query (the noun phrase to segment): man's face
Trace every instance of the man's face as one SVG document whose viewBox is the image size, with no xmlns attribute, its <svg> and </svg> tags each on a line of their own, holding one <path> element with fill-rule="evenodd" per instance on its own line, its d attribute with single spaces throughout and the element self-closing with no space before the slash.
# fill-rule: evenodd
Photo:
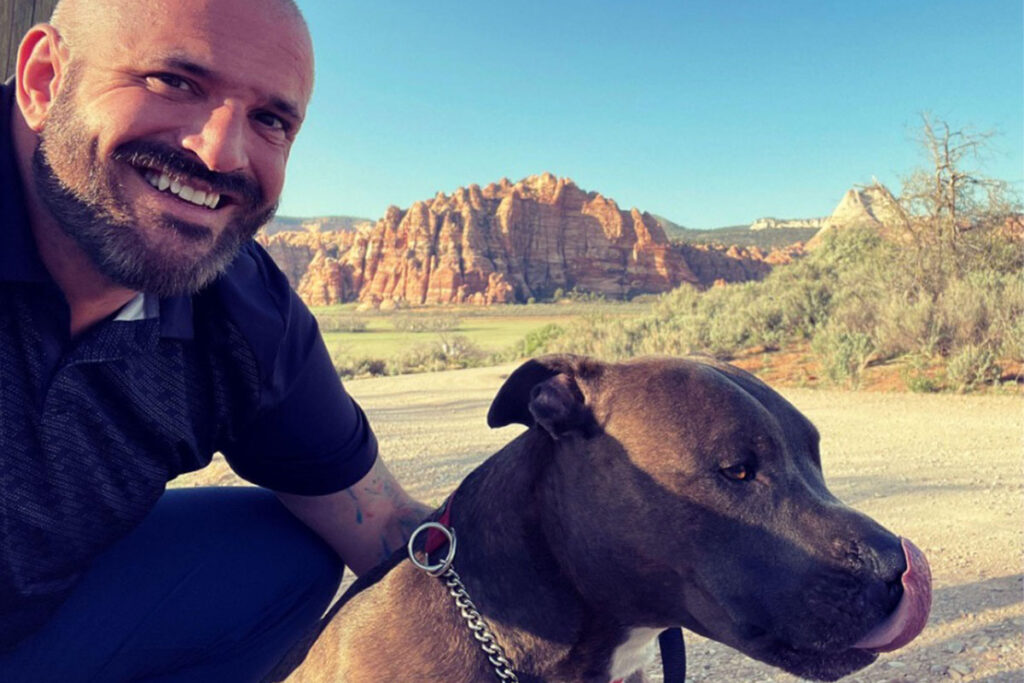
<svg viewBox="0 0 1024 683">
<path fill-rule="evenodd" d="M 161 295 L 195 292 L 225 268 L 240 246 L 272 215 L 282 188 L 287 157 L 311 90 L 312 68 L 306 32 L 297 19 L 269 0 L 177 0 L 173 3 L 125 3 L 120 21 L 110 21 L 88 32 L 89 45 L 79 35 L 71 48 L 71 64 L 48 115 L 33 162 L 35 182 L 42 199 L 64 229 L 85 250 L 99 270 L 120 285 Z"/>
</svg>

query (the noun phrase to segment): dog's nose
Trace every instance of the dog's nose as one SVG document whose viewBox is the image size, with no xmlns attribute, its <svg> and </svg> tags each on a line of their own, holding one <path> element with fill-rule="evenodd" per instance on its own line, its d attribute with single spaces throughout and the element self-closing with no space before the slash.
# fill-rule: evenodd
<svg viewBox="0 0 1024 683">
<path fill-rule="evenodd" d="M 902 578 L 908 567 L 904 552 L 899 537 L 884 531 L 880 531 L 865 538 L 861 546 L 865 551 L 864 566 L 874 575 L 869 587 L 867 597 L 872 604 L 876 605 L 886 613 L 891 612 L 899 602 L 903 593 Z"/>
<path fill-rule="evenodd" d="M 881 612 L 887 614 L 892 612 L 897 607 L 903 594 L 902 573 L 894 579 L 871 581 L 866 588 L 866 598 L 869 604 L 877 606 Z"/>
<path fill-rule="evenodd" d="M 923 629 L 928 619 L 931 603 L 931 574 L 929 565 L 923 552 L 905 538 L 900 541 L 905 558 L 906 568 L 901 578 L 901 599 L 888 616 L 855 644 L 854 648 L 862 649 L 878 652 L 885 652 L 897 649 L 912 641 Z"/>
</svg>

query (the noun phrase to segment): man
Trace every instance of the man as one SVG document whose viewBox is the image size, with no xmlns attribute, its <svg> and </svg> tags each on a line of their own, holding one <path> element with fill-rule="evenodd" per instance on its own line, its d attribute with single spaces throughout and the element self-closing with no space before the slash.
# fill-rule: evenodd
<svg viewBox="0 0 1024 683">
<path fill-rule="evenodd" d="M 15 77 L 0 94 L 0 681 L 259 680 L 318 618 L 339 584 L 342 561 L 359 574 L 396 548 L 428 510 L 408 497 L 376 457 L 376 442 L 361 410 L 342 390 L 311 315 L 251 236 L 276 209 L 290 147 L 300 127 L 313 84 L 313 60 L 309 33 L 292 0 L 60 0 L 51 23 L 32 27 L 20 44 Z M 238 474 L 263 488 L 164 490 L 166 480 L 207 464 L 221 450 Z"/>
</svg>

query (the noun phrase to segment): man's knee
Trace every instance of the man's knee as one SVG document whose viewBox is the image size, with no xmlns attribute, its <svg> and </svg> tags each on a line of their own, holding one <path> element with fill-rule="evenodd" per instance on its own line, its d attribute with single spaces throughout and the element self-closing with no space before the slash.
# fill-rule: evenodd
<svg viewBox="0 0 1024 683">
<path fill-rule="evenodd" d="M 33 672 L 32 680 L 132 680 L 158 677 L 166 671 L 191 671 L 193 680 L 247 680 L 272 666 L 294 642 L 310 632 L 337 591 L 344 566 L 331 548 L 296 518 L 268 491 L 252 488 L 169 490 L 139 527 L 98 558 L 67 601 L 46 626 L 6 658 L 0 656 L 0 672 Z"/>
</svg>

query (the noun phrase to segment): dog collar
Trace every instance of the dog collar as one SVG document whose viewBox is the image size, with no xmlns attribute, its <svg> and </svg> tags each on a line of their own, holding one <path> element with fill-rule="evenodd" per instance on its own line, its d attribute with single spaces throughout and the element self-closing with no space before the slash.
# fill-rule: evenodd
<svg viewBox="0 0 1024 683">
<path fill-rule="evenodd" d="M 439 529 L 435 527 L 431 527 L 427 532 L 427 535 L 424 550 L 428 556 L 437 551 L 447 539 L 446 535 Z M 447 529 L 451 529 L 451 503 L 454 493 L 445 500 L 441 514 L 436 521 L 440 525 Z"/>
<path fill-rule="evenodd" d="M 429 521 L 420 525 L 411 535 L 407 547 L 409 556 L 414 565 L 443 581 L 454 601 L 457 609 L 466 622 L 471 633 L 482 649 L 499 680 L 508 683 L 520 683 L 511 662 L 476 608 L 459 576 L 452 565 L 454 561 L 457 546 L 455 532 L 450 525 L 450 512 L 452 496 L 448 497 L 438 521 Z M 425 531 L 427 533 L 425 562 L 421 562 L 414 551 L 414 543 L 419 534 Z M 429 564 L 431 553 L 443 544 L 446 539 L 448 543 L 448 551 L 444 560 L 437 564 Z"/>
</svg>

